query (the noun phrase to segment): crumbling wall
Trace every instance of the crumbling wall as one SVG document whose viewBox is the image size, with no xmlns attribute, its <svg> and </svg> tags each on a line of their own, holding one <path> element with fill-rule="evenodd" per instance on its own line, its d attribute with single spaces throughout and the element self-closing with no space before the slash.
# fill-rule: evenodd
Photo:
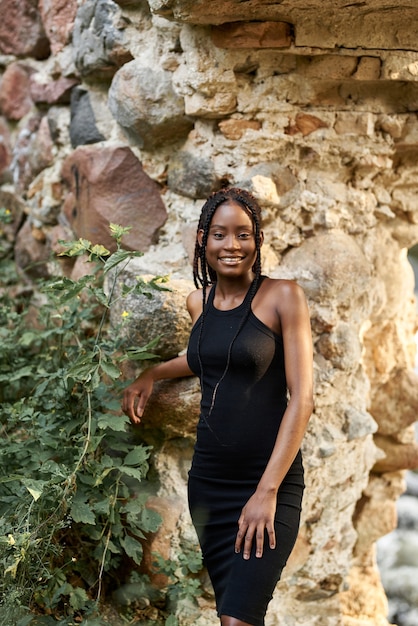
<svg viewBox="0 0 418 626">
<path fill-rule="evenodd" d="M 150 301 L 133 300 L 123 305 L 131 313 L 127 331 L 135 343 L 163 332 L 159 356 L 167 359 L 185 349 L 189 324 L 184 312 L 184 296 L 192 288 L 190 264 L 198 215 L 205 196 L 226 184 L 244 186 L 259 199 L 265 216 L 264 273 L 296 279 L 304 287 L 310 304 L 315 350 L 315 410 L 303 445 L 307 485 L 300 536 L 269 611 L 268 624 L 319 626 L 386 626 L 386 601 L 375 563 L 375 541 L 396 525 L 395 502 L 403 488 L 402 469 L 418 467 L 418 451 L 411 428 L 418 410 L 418 385 L 413 370 L 416 322 L 412 272 L 405 251 L 418 242 L 418 209 L 416 195 L 418 140 L 418 49 L 414 27 L 418 14 L 414 0 L 405 0 L 399 8 L 379 0 L 361 2 L 240 0 L 84 0 L 0 0 L 0 175 L 0 203 L 14 218 L 1 235 L 27 277 L 49 274 L 48 256 L 62 238 L 82 237 L 107 244 L 108 221 L 133 226 L 125 246 L 145 253 L 128 268 L 123 280 L 132 282 L 138 274 L 170 274 L 173 290 Z M 156 546 L 168 556 L 196 541 L 187 512 L 185 488 L 199 398 L 196 380 L 161 383 L 144 419 L 144 434 L 156 445 L 155 466 L 162 485 L 151 502 L 167 521 L 149 550 Z M 216 624 L 211 597 L 202 599 L 199 614 L 185 613 L 183 623 Z M 75 276 L 84 270 L 78 262 L 62 269 Z"/>
</svg>

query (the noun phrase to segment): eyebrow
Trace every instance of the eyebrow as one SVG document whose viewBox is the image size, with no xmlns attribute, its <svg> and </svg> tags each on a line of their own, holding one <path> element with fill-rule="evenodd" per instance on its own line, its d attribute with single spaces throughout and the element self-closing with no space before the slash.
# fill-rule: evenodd
<svg viewBox="0 0 418 626">
<path fill-rule="evenodd" d="M 237 225 L 236 228 L 236 230 L 244 229 L 249 230 L 253 230 L 253 226 L 243 225 Z M 212 224 L 211 224 L 209 228 L 212 229 L 224 229 L 224 231 L 227 227 L 222 225 Z"/>
</svg>

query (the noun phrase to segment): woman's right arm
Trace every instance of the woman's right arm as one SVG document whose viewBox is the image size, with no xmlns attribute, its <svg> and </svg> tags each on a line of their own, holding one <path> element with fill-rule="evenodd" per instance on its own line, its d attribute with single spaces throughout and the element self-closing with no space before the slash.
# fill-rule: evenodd
<svg viewBox="0 0 418 626">
<path fill-rule="evenodd" d="M 144 411 L 145 406 L 152 392 L 153 388 L 154 382 L 158 380 L 184 377 L 194 375 L 188 366 L 186 354 L 161 363 L 144 370 L 139 377 L 124 390 L 122 404 L 122 410 L 129 418 L 132 424 L 139 424 Z"/>
<path fill-rule="evenodd" d="M 193 375 L 187 363 L 187 357 L 185 354 L 165 362 L 160 363 L 143 371 L 139 377 L 124 390 L 122 404 L 122 410 L 129 418 L 133 424 L 139 424 L 144 411 L 145 406 L 153 390 L 154 381 L 160 380 L 185 377 Z M 201 290 L 195 290 L 188 295 L 186 302 L 187 309 L 191 319 L 193 325 L 202 311 L 202 301 Z"/>
</svg>

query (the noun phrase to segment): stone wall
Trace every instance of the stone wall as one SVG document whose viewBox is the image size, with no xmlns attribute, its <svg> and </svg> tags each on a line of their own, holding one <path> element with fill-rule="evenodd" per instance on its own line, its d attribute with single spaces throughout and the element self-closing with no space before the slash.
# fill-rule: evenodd
<svg viewBox="0 0 418 626">
<path fill-rule="evenodd" d="M 206 194 L 226 184 L 245 186 L 259 199 L 265 214 L 264 272 L 297 279 L 309 298 L 315 349 L 315 408 L 304 443 L 307 488 L 300 536 L 269 612 L 268 624 L 315 626 L 386 626 L 386 601 L 375 562 L 375 541 L 396 526 L 395 502 L 404 488 L 403 469 L 418 467 L 418 450 L 412 428 L 418 412 L 418 386 L 413 370 L 416 322 L 412 272 L 406 257 L 407 249 L 418 242 L 417 167 L 418 143 L 418 49 L 415 26 L 418 16 L 415 0 L 389 4 L 383 0 L 347 3 L 340 0 L 212 0 L 0 0 L 0 206 L 9 210 L 14 220 L 2 232 L 5 247 L 14 248 L 15 257 L 26 278 L 49 273 L 48 257 L 59 239 L 81 237 L 109 245 L 108 221 L 133 226 L 125 246 L 145 253 L 128 268 L 124 280 L 133 281 L 138 274 L 170 274 L 173 290 L 145 303 L 138 298 L 125 304 L 131 314 L 128 330 L 134 343 L 163 331 L 160 358 L 168 358 L 185 349 L 189 323 L 183 312 L 184 295 L 192 288 L 190 263 L 197 217 Z M 185 483 L 192 450 L 198 393 L 195 380 L 161 384 L 144 420 L 144 434 L 156 444 L 155 467 L 162 485 L 151 502 L 167 520 L 153 543 L 167 556 L 196 543 L 186 508 Z M 217 624 L 210 593 L 196 614 L 184 612 L 180 623 Z M 78 276 L 84 268 L 77 264 L 63 270 Z"/>
</svg>

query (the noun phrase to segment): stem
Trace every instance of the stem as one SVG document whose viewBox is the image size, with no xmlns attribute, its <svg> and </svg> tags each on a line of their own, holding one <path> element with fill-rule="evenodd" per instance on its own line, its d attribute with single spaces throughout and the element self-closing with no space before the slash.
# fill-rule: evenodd
<svg viewBox="0 0 418 626">
<path fill-rule="evenodd" d="M 108 548 L 112 534 L 112 528 L 110 523 L 109 526 L 106 537 L 106 541 L 101 561 L 98 579 L 98 590 L 96 598 L 96 603 L 98 603 L 100 599 L 102 587 L 103 575 L 105 564 L 105 560 Z M 119 480 L 117 480 L 115 493 L 114 500 L 112 508 L 114 509 L 117 501 L 119 486 Z"/>
<path fill-rule="evenodd" d="M 87 434 L 82 452 L 75 468 L 71 476 L 75 478 L 75 476 L 79 470 L 86 455 L 91 441 L 92 414 L 91 397 L 91 391 L 88 390 L 86 391 L 87 395 L 88 414 L 87 423 L 88 427 Z"/>
</svg>

